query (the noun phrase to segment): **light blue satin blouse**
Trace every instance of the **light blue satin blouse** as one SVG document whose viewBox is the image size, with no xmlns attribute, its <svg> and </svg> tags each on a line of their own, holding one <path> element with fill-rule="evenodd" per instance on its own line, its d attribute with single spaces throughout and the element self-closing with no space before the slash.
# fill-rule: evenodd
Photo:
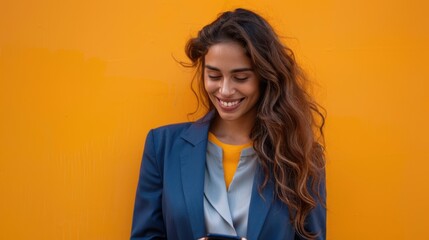
<svg viewBox="0 0 429 240">
<path fill-rule="evenodd" d="M 236 235 L 242 237 L 246 237 L 250 203 L 255 172 L 257 167 L 258 157 L 251 146 L 242 150 L 237 168 L 228 190 L 226 187 L 222 159 L 222 148 L 209 141 L 207 145 L 204 190 L 204 216 L 207 233 L 214 233 L 230 235 Z"/>
</svg>

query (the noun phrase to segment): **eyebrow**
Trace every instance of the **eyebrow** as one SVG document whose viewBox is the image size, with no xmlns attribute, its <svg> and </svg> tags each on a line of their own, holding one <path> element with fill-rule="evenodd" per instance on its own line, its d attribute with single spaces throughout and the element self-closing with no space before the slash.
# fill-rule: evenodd
<svg viewBox="0 0 429 240">
<path fill-rule="evenodd" d="M 253 71 L 253 69 L 251 68 L 236 68 L 238 69 L 234 69 L 230 72 L 233 73 L 248 71 Z M 208 70 L 219 71 L 220 73 L 220 69 L 209 65 L 205 65 L 205 68 L 210 69 Z"/>
</svg>

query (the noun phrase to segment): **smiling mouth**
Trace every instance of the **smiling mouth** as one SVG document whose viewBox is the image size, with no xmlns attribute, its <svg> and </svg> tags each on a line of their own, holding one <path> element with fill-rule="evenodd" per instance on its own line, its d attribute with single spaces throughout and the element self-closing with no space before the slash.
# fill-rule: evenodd
<svg viewBox="0 0 429 240">
<path fill-rule="evenodd" d="M 222 107 L 228 108 L 232 108 L 238 105 L 238 104 L 244 100 L 244 98 L 238 99 L 239 100 L 229 101 L 222 100 L 218 98 L 217 97 L 218 101 Z"/>
</svg>

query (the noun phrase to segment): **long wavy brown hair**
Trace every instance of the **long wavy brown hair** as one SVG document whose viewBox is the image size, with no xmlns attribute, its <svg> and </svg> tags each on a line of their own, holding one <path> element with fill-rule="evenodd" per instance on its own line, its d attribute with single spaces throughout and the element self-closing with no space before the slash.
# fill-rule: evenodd
<svg viewBox="0 0 429 240">
<path fill-rule="evenodd" d="M 252 62 L 256 73 L 261 81 L 261 97 L 258 103 L 257 119 L 250 136 L 264 172 L 264 180 L 259 189 L 263 189 L 269 181 L 274 181 L 276 196 L 288 206 L 292 222 L 298 234 L 307 239 L 312 239 L 316 237 L 317 233 L 308 232 L 305 227 L 305 220 L 310 211 L 318 204 L 325 206 L 324 199 L 320 196 L 324 194 L 324 154 L 323 127 L 325 120 L 325 115 L 323 110 L 308 93 L 308 80 L 296 61 L 292 50 L 285 46 L 268 22 L 257 14 L 251 11 L 242 9 L 221 13 L 216 20 L 199 31 L 198 36 L 189 40 L 185 49 L 187 55 L 192 62 L 189 66 L 195 67 L 197 71 L 196 76 L 199 89 L 193 92 L 197 94 L 198 104 L 197 112 L 201 106 L 209 110 L 215 109 L 204 90 L 203 68 L 205 56 L 211 46 L 224 41 L 235 41 L 241 44 Z"/>
</svg>

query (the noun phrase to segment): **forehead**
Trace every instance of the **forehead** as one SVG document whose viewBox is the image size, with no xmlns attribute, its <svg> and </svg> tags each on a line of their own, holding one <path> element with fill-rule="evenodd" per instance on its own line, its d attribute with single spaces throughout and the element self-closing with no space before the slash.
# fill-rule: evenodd
<svg viewBox="0 0 429 240">
<path fill-rule="evenodd" d="M 235 42 L 229 41 L 231 42 L 222 42 L 211 46 L 205 56 L 205 64 L 215 67 L 223 71 L 227 71 L 239 68 L 251 68 L 252 66 L 250 59 L 246 54 L 245 49 L 239 44 Z"/>
</svg>

